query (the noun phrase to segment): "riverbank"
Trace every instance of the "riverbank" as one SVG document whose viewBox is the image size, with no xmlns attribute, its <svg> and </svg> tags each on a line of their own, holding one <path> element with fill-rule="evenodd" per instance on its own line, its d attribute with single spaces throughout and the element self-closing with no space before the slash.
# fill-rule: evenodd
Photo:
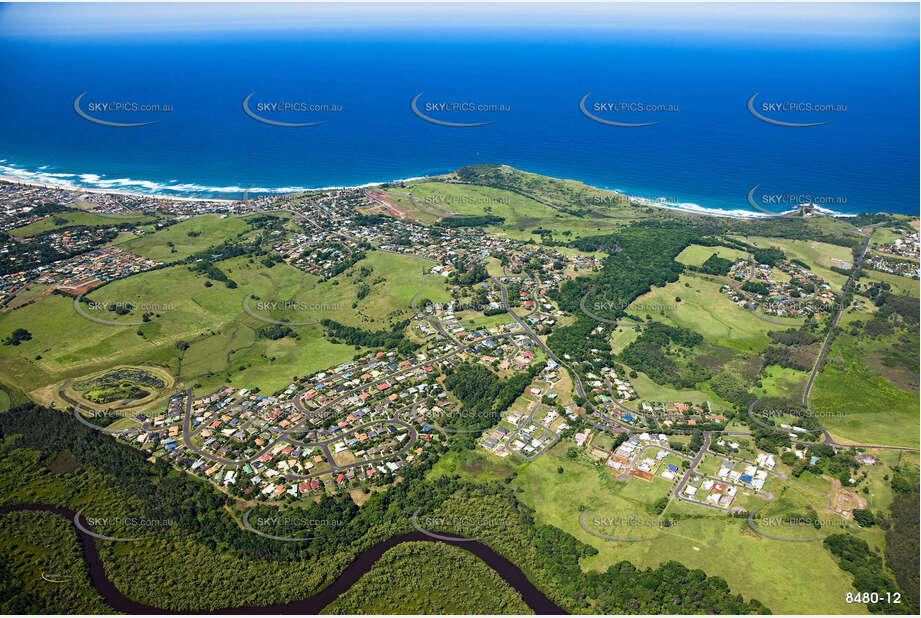
<svg viewBox="0 0 921 618">
<path fill-rule="evenodd" d="M 459 538 L 455 541 L 444 538 L 435 539 L 420 532 L 412 532 L 392 537 L 364 551 L 326 588 L 312 595 L 296 601 L 256 607 L 232 607 L 194 613 L 209 614 L 261 615 L 266 614 L 304 614 L 319 615 L 322 610 L 350 588 L 364 575 L 369 572 L 387 550 L 406 542 L 424 542 L 443 543 L 467 550 L 497 572 L 507 584 L 519 593 L 526 604 L 537 614 L 561 615 L 568 613 L 555 604 L 531 583 L 520 569 L 510 561 L 487 546 L 474 540 Z M 89 570 L 92 584 L 106 603 L 116 611 L 131 614 L 148 614 L 165 615 L 178 613 L 134 601 L 123 594 L 106 575 L 105 568 L 94 539 L 86 530 L 88 525 L 84 516 L 67 508 L 40 504 L 0 506 L 0 515 L 20 511 L 36 511 L 53 513 L 73 523 Z M 77 525 L 77 517 L 81 518 L 81 526 Z"/>
</svg>

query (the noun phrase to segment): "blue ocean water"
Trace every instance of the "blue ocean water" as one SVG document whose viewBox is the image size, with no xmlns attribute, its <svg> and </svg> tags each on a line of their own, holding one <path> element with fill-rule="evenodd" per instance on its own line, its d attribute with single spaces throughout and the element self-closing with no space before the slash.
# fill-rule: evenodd
<svg viewBox="0 0 921 618">
<path fill-rule="evenodd" d="M 6 5 L 0 11 L 0 173 L 87 186 L 182 195 L 236 197 L 248 186 L 255 191 L 352 185 L 441 173 L 474 163 L 497 163 L 644 196 L 726 210 L 751 210 L 746 198 L 756 184 L 758 195 L 821 196 L 838 212 L 919 212 L 918 7 L 905 6 L 907 23 L 855 35 L 824 24 L 819 14 L 811 32 L 786 34 L 777 28 L 742 21 L 733 28 L 699 30 L 677 21 L 647 28 L 625 28 L 616 15 L 516 28 L 473 20 L 438 27 L 428 23 L 350 23 L 346 26 L 266 28 L 246 24 L 210 34 L 151 29 L 135 36 L 112 30 L 63 36 L 53 30 L 3 29 Z M 255 92 L 250 103 L 291 102 L 341 106 L 341 111 L 260 113 L 264 117 L 286 122 L 326 121 L 313 127 L 283 127 L 258 122 L 243 112 L 242 99 Z M 74 112 L 74 98 L 85 92 L 80 109 L 102 102 L 172 105 L 172 112 L 89 113 L 116 122 L 158 121 L 131 128 L 96 125 Z M 426 122 L 412 113 L 409 102 L 420 92 L 419 109 L 433 118 L 454 122 L 494 121 L 481 127 L 450 127 Z M 791 112 L 760 107 L 762 103 L 786 102 L 832 104 L 832 111 Z M 767 116 L 797 123 L 830 122 L 810 127 L 779 126 L 755 118 L 745 104 L 757 92 L 756 106 Z M 634 123 L 660 121 L 644 127 L 611 126 L 591 120 L 579 110 L 579 100 L 588 93 L 587 108 L 603 119 Z M 596 102 L 659 104 L 663 111 L 609 111 Z M 438 111 L 437 102 L 497 105 L 494 111 Z"/>
</svg>

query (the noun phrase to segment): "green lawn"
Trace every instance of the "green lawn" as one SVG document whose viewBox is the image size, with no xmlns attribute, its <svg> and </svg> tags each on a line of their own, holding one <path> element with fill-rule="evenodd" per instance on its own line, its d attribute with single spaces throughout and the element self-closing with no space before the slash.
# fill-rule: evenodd
<svg viewBox="0 0 921 618">
<path fill-rule="evenodd" d="M 794 401 L 799 401 L 802 395 L 802 391 L 808 378 L 808 372 L 801 372 L 793 369 L 783 368 L 777 365 L 770 365 L 762 369 L 761 379 L 762 387 L 755 392 L 760 396 L 769 397 L 782 397 Z"/>
<path fill-rule="evenodd" d="M 643 400 L 669 402 L 684 402 L 689 401 L 698 404 L 704 404 L 708 399 L 713 400 L 712 396 L 697 390 L 681 390 L 665 385 L 656 384 L 644 373 L 638 372 L 637 377 L 629 378 L 639 399 Z M 636 407 L 630 403 L 631 408 Z"/>
<path fill-rule="evenodd" d="M 871 233 L 871 242 L 874 244 L 887 244 L 905 235 L 905 232 L 899 229 L 886 225 L 874 227 Z"/>
</svg>

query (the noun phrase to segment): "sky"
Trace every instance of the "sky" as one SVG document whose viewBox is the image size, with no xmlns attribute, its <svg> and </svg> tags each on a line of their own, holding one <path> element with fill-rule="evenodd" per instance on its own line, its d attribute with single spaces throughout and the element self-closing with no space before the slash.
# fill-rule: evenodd
<svg viewBox="0 0 921 618">
<path fill-rule="evenodd" d="M 0 37 L 61 37 L 159 35 L 232 32 L 301 31 L 329 32 L 356 29 L 372 29 L 376 31 L 425 28 L 440 29 L 474 28 L 501 29 L 510 33 L 534 31 L 551 27 L 557 30 L 588 29 L 629 30 L 633 32 L 655 31 L 731 32 L 743 37 L 747 32 L 785 37 L 833 34 L 855 38 L 918 38 L 919 5 L 915 3 L 888 4 L 824 3 L 698 4 L 694 3 L 610 4 L 495 3 L 483 4 L 352 3 L 346 4 L 237 3 L 159 4 L 136 3 L 0 4 Z"/>
</svg>

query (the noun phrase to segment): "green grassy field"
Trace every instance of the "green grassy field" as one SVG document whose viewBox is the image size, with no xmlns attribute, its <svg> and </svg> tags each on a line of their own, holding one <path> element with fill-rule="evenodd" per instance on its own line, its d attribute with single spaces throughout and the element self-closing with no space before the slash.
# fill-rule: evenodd
<svg viewBox="0 0 921 618">
<path fill-rule="evenodd" d="M 867 366 L 862 355 L 854 346 L 854 338 L 841 332 L 836 338 L 828 354 L 828 360 L 824 368 L 817 378 L 810 396 L 810 405 L 814 410 L 833 414 L 822 421 L 826 428 L 836 435 L 855 442 L 918 447 L 919 393 L 902 390 L 874 372 Z"/>
<path fill-rule="evenodd" d="M 68 212 L 64 213 L 57 213 L 39 221 L 14 229 L 9 233 L 13 236 L 21 238 L 28 237 L 66 227 L 76 226 L 103 227 L 136 223 L 147 223 L 155 221 L 155 217 L 142 215 L 134 216 L 118 216 L 106 215 L 84 212 Z"/>
<path fill-rule="evenodd" d="M 497 481 L 502 481 L 515 475 L 520 466 L 515 459 L 508 457 L 503 458 L 491 454 L 482 449 L 478 448 L 471 451 L 449 451 L 442 455 L 428 473 L 428 478 L 457 475 L 470 480 L 482 482 Z"/>
<path fill-rule="evenodd" d="M 808 372 L 801 372 L 793 369 L 783 368 L 777 365 L 770 365 L 763 369 L 761 378 L 762 388 L 755 390 L 757 395 L 765 397 L 782 397 L 794 401 L 799 401 L 808 378 Z"/>
<path fill-rule="evenodd" d="M 867 278 L 860 280 L 864 286 L 869 282 L 882 282 L 889 283 L 894 294 L 903 295 L 908 295 L 917 298 L 919 297 L 919 290 L 921 288 L 919 280 L 868 269 L 863 269 Z"/>
<path fill-rule="evenodd" d="M 541 227 L 560 233 L 568 230 L 571 234 L 569 238 L 601 233 L 612 224 L 608 221 L 569 215 L 518 193 L 496 188 L 474 185 L 448 183 L 436 181 L 409 182 L 401 192 L 412 193 L 418 200 L 435 202 L 462 215 L 491 215 L 505 218 L 503 225 L 489 227 L 490 229 L 521 240 L 535 240 L 530 230 Z"/>
<path fill-rule="evenodd" d="M 699 245 L 690 245 L 683 250 L 676 258 L 676 260 L 686 265 L 699 266 L 711 256 L 715 253 L 722 258 L 735 261 L 746 257 L 746 253 L 739 250 L 721 246 L 710 247 Z"/>
<path fill-rule="evenodd" d="M 533 613 L 516 592 L 499 575 L 480 560 L 463 549 L 438 543 L 413 542 L 402 544 L 387 551 L 368 573 L 323 610 L 323 614 L 528 614 Z"/>
<path fill-rule="evenodd" d="M 482 328 L 489 329 L 499 325 L 512 324 L 516 322 L 506 313 L 489 316 L 485 316 L 478 311 L 458 311 L 455 315 L 462 325 L 469 329 L 478 329 Z"/>
<path fill-rule="evenodd" d="M 777 326 L 755 318 L 746 310 L 733 304 L 728 295 L 719 292 L 722 284 L 699 277 L 681 275 L 677 281 L 655 289 L 634 300 L 627 312 L 644 318 L 648 312 L 655 320 L 690 329 L 701 334 L 708 342 L 745 352 L 759 352 L 769 344 L 768 331 L 776 330 Z M 661 312 L 647 311 L 645 307 L 665 307 Z"/>
<path fill-rule="evenodd" d="M 873 228 L 871 235 L 871 242 L 875 244 L 885 244 L 890 243 L 896 239 L 905 235 L 905 232 L 897 228 L 892 227 L 888 225 L 884 225 Z"/>
<path fill-rule="evenodd" d="M 864 607 L 845 604 L 845 594 L 851 590 L 850 580 L 820 543 L 789 543 L 761 538 L 749 529 L 745 520 L 710 515 L 699 507 L 672 502 L 665 512 L 687 512 L 695 517 L 682 519 L 675 527 L 659 529 L 662 533 L 656 540 L 629 543 L 606 540 L 588 533 L 578 525 L 579 506 L 591 509 L 591 515 L 585 519 L 591 523 L 596 515 L 603 518 L 608 513 L 635 513 L 639 520 L 650 519 L 646 506 L 648 500 L 637 502 L 599 474 L 588 463 L 574 462 L 561 455 L 565 450 L 556 446 L 552 455 L 541 457 L 522 471 L 512 484 L 523 489 L 520 498 L 536 509 L 538 522 L 553 524 L 598 549 L 599 554 L 583 562 L 584 569 L 604 570 L 622 560 L 627 560 L 639 567 L 652 567 L 668 560 L 676 560 L 688 567 L 703 569 L 707 574 L 724 578 L 734 593 L 759 600 L 776 613 L 864 613 Z M 563 475 L 556 472 L 558 465 L 564 468 Z M 629 487 L 638 480 L 632 479 L 625 487 Z"/>
<path fill-rule="evenodd" d="M 631 327 L 617 327 L 611 335 L 611 342 L 613 353 L 619 353 L 637 338 L 640 334 L 640 329 Z"/>
<path fill-rule="evenodd" d="M 713 395 L 697 390 L 690 390 L 678 389 L 665 385 L 656 384 L 644 373 L 638 372 L 637 377 L 629 379 L 638 397 L 642 400 L 669 402 L 684 402 L 689 401 L 698 404 L 704 404 L 708 400 L 713 400 Z M 631 403 L 629 407 L 635 407 Z"/>
<path fill-rule="evenodd" d="M 235 237 L 251 228 L 242 217 L 228 217 L 223 219 L 218 215 L 204 215 L 191 218 L 156 232 L 129 239 L 119 245 L 123 249 L 148 258 L 163 262 L 171 262 L 183 259 L 192 254 Z"/>
<path fill-rule="evenodd" d="M 584 569 L 604 570 L 622 560 L 627 560 L 639 567 L 653 567 L 667 560 L 676 560 L 688 567 L 702 569 L 709 575 L 725 578 L 734 593 L 759 600 L 776 613 L 865 613 L 865 607 L 845 603 L 845 594 L 851 590 L 850 580 L 820 543 L 790 543 L 761 538 L 748 528 L 745 520 L 710 515 L 700 507 L 671 502 L 666 512 L 684 512 L 695 517 L 684 518 L 674 527 L 661 529 L 662 535 L 654 541 L 618 542 L 597 537 L 583 530 L 578 523 L 580 506 L 591 509 L 591 515 L 585 519 L 591 524 L 595 515 L 603 518 L 609 513 L 634 513 L 640 521 L 651 518 L 646 509 L 649 499 L 634 500 L 605 475 L 599 475 L 590 464 L 566 459 L 564 446 L 559 446 L 522 470 L 512 484 L 524 490 L 519 497 L 534 508 L 539 522 L 553 524 L 598 549 L 599 554 L 583 562 Z M 633 479 L 623 487 L 628 488 L 638 480 Z M 564 474 L 557 473 L 557 466 L 564 467 Z"/>
<path fill-rule="evenodd" d="M 26 287 L 17 294 L 5 307 L 6 310 L 11 310 L 29 302 L 37 299 L 48 291 L 54 286 L 34 284 Z"/>
<path fill-rule="evenodd" d="M 0 379 L 31 392 L 72 377 L 76 377 L 116 365 L 143 365 L 148 363 L 166 368 L 174 375 L 178 368 L 178 341 L 191 343 L 183 358 L 181 379 L 188 383 L 200 382 L 203 388 L 216 386 L 228 379 L 236 385 L 273 391 L 290 383 L 292 376 L 301 376 L 352 358 L 357 351 L 351 346 L 327 342 L 318 325 L 294 326 L 299 338 L 263 339 L 256 336 L 259 328 L 268 325 L 244 313 L 241 303 L 250 293 L 261 299 L 249 301 L 250 310 L 269 319 L 305 322 L 330 318 L 342 323 L 374 329 L 386 328 L 389 318 L 401 319 L 411 314 L 410 300 L 418 292 L 433 300 L 447 300 L 443 277 L 422 274 L 420 262 L 407 257 L 371 252 L 368 258 L 333 280 L 320 284 L 314 277 L 281 263 L 271 268 L 243 257 L 220 262 L 219 267 L 239 285 L 233 290 L 219 282 L 205 288 L 205 278 L 192 272 L 184 265 L 162 269 L 119 280 L 90 293 L 87 298 L 95 303 L 130 302 L 139 308 L 121 317 L 110 311 L 85 310 L 91 315 L 115 322 L 142 322 L 142 304 L 165 308 L 142 326 L 113 326 L 91 322 L 75 314 L 71 299 L 52 294 L 37 303 L 0 315 L 0 334 L 24 326 L 34 337 L 19 346 L 0 346 Z M 367 282 L 383 278 L 364 299 L 356 302 L 357 272 L 362 265 L 374 268 Z M 296 302 L 294 311 L 259 311 L 259 302 Z M 42 400 L 50 400 L 49 393 L 42 393 Z"/>
<path fill-rule="evenodd" d="M 387 191 L 387 200 L 396 206 L 406 211 L 409 216 L 424 225 L 430 225 L 436 221 L 441 217 L 449 214 L 448 210 L 421 200 L 418 205 L 410 196 L 408 189 L 396 188 Z"/>
</svg>

